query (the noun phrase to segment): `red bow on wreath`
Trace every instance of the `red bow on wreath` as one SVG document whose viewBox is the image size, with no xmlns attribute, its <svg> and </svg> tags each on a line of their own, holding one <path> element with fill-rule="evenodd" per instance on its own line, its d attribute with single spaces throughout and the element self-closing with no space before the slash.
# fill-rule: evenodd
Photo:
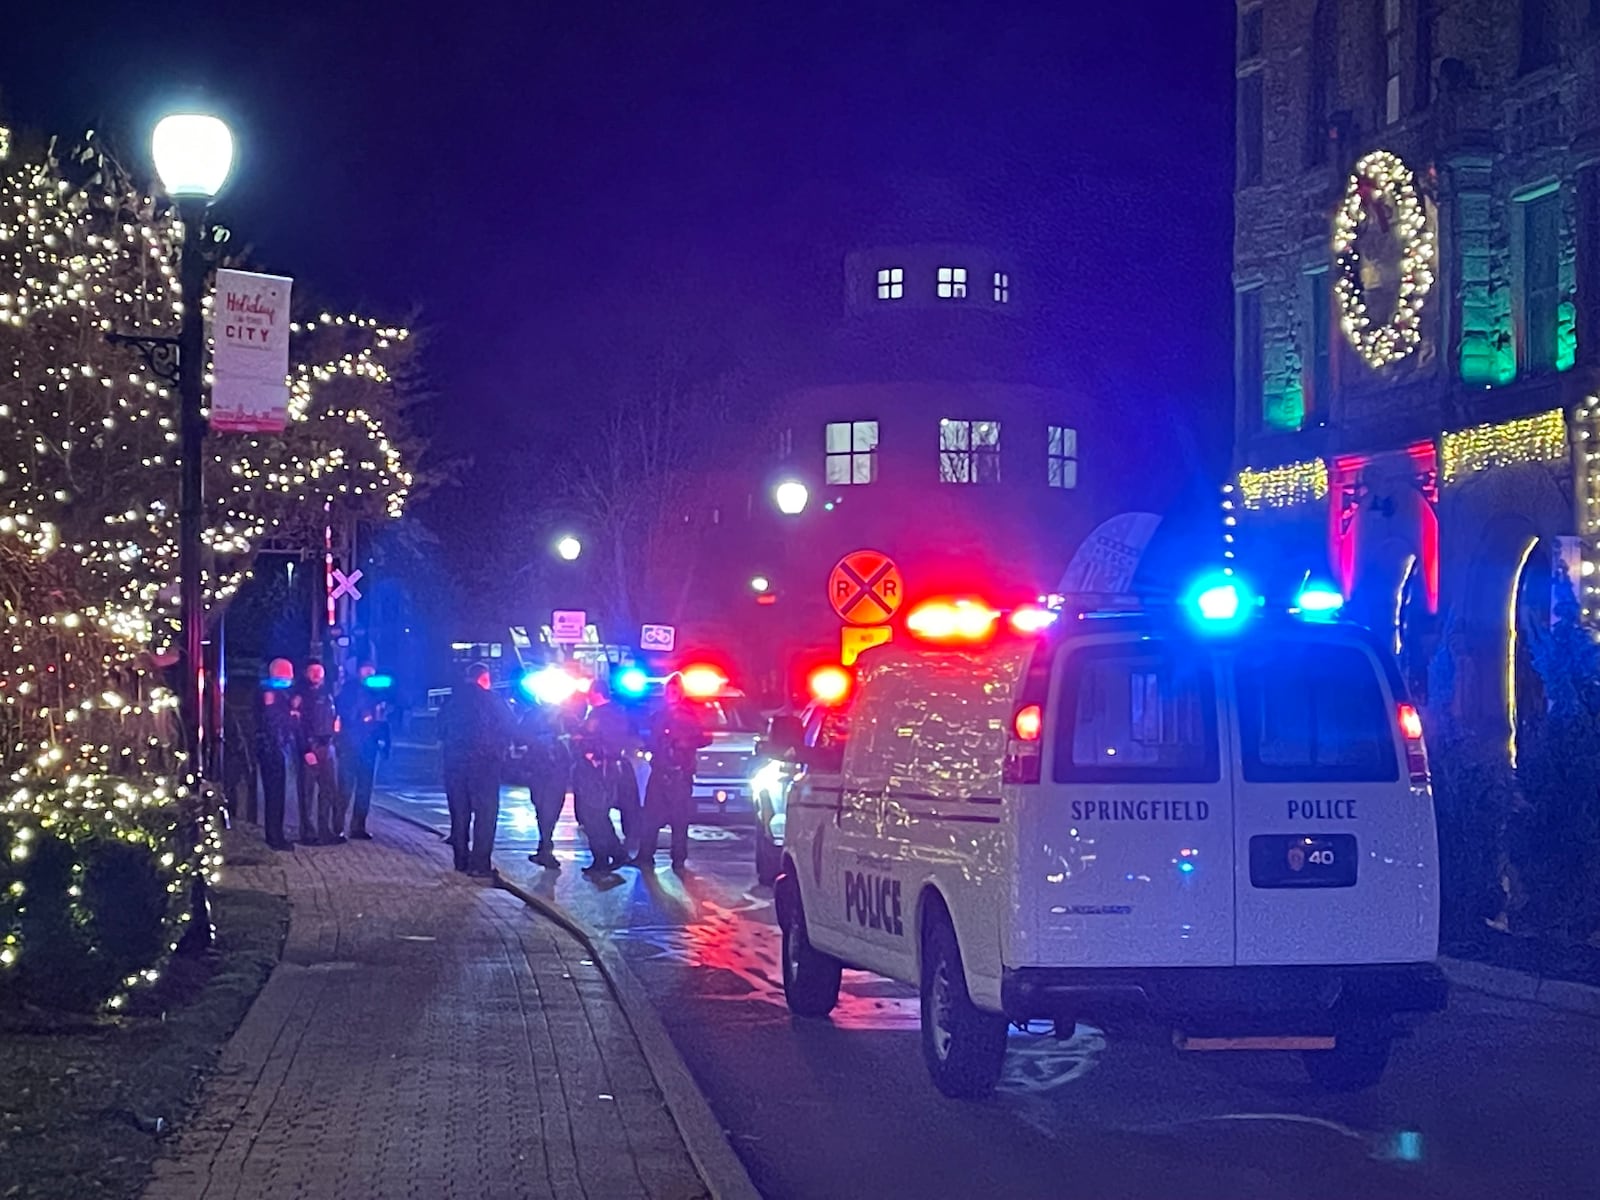
<svg viewBox="0 0 1600 1200">
<path fill-rule="evenodd" d="M 1390 228 L 1390 213 L 1388 207 L 1379 200 L 1379 188 L 1369 177 L 1363 177 L 1357 180 L 1356 193 L 1362 202 L 1362 206 L 1368 209 L 1378 224 L 1380 232 L 1388 235 Z"/>
</svg>

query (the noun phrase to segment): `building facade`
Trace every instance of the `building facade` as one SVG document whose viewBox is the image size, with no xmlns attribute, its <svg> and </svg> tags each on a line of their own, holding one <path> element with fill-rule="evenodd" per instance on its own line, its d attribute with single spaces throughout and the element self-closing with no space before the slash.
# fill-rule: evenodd
<svg viewBox="0 0 1600 1200">
<path fill-rule="evenodd" d="M 1270 588 L 1306 571 L 1331 575 L 1346 593 L 1348 609 L 1369 626 L 1391 631 L 1414 690 L 1479 734 L 1504 737 L 1514 757 L 1517 714 L 1543 702 L 1527 641 L 1571 587 L 1588 617 L 1600 608 L 1593 563 L 1600 524 L 1600 474 L 1594 440 L 1600 421 L 1600 6 L 1590 0 L 1242 0 L 1238 7 L 1235 283 L 1236 474 L 1223 500 L 1229 555 Z"/>
</svg>

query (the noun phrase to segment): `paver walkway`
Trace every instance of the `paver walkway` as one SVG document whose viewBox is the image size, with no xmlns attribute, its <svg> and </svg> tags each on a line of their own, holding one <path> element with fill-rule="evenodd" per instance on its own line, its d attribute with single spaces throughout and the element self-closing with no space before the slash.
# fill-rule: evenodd
<svg viewBox="0 0 1600 1200">
<path fill-rule="evenodd" d="M 426 832 L 374 812 L 371 826 L 377 841 L 277 854 L 269 865 L 231 869 L 229 883 L 287 892 L 293 913 L 283 959 L 225 1051 L 196 1116 L 158 1167 L 144 1200 L 423 1200 L 543 1197 L 682 1198 L 707 1195 L 627 1022 L 603 977 L 578 943 L 504 892 L 449 870 L 447 848 Z"/>
</svg>

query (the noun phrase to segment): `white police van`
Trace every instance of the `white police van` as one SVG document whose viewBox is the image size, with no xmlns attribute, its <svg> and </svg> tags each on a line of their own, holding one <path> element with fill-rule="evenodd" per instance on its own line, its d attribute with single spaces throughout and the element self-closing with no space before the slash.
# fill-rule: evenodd
<svg viewBox="0 0 1600 1200">
<path fill-rule="evenodd" d="M 949 1096 L 984 1096 L 999 1079 L 1009 1024 L 1050 1020 L 1065 1034 L 1079 1020 L 1160 1022 L 1185 1049 L 1300 1049 L 1312 1080 L 1332 1090 L 1368 1086 L 1382 1076 L 1401 1015 L 1442 1009 L 1447 988 L 1436 964 L 1439 894 L 1435 823 L 1421 727 L 1390 656 L 1371 634 L 1331 619 L 1336 593 L 1306 591 L 1292 612 L 1272 617 L 1231 579 L 1192 593 L 1192 621 L 1183 612 L 995 610 L 975 601 L 940 602 L 912 611 L 904 638 L 863 657 L 840 774 L 806 773 L 789 800 L 784 865 L 775 896 L 783 937 L 783 982 L 791 1011 L 809 1017 L 832 1011 L 845 965 L 920 986 L 924 1054 L 935 1084 Z"/>
</svg>

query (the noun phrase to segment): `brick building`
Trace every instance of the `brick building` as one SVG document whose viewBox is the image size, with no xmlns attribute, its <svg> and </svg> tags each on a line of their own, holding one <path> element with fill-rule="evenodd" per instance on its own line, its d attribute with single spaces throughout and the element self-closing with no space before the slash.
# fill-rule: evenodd
<svg viewBox="0 0 1600 1200">
<path fill-rule="evenodd" d="M 1572 579 L 1586 611 L 1600 609 L 1592 563 L 1600 524 L 1600 474 L 1591 436 L 1600 425 L 1600 5 L 1596 0 L 1241 0 L 1237 10 L 1238 161 L 1234 255 L 1237 414 L 1234 482 L 1224 501 L 1232 552 L 1244 573 L 1275 587 L 1300 571 L 1328 572 L 1345 591 L 1350 611 L 1373 628 L 1391 629 L 1412 684 L 1426 696 L 1430 663 L 1450 662 L 1429 696 L 1480 734 L 1512 737 L 1520 710 L 1543 703 L 1521 629 L 1549 620 L 1555 580 Z"/>
</svg>

